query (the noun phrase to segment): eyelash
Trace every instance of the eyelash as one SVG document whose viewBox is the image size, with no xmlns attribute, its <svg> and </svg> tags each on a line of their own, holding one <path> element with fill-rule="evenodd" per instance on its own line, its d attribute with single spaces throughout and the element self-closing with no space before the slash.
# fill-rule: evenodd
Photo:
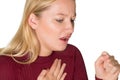
<svg viewBox="0 0 120 80">
<path fill-rule="evenodd" d="M 65 19 L 56 19 L 57 22 L 62 23 L 64 20 Z M 76 21 L 73 19 L 69 20 L 73 23 Z"/>
<path fill-rule="evenodd" d="M 57 22 L 61 23 L 65 20 L 62 19 L 56 19 Z"/>
</svg>

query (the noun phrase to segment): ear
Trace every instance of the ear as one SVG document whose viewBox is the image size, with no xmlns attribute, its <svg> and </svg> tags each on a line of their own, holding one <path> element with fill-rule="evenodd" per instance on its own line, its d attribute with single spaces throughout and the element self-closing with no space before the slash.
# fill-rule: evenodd
<svg viewBox="0 0 120 80">
<path fill-rule="evenodd" d="M 28 23 L 32 29 L 36 29 L 37 27 L 38 19 L 36 15 L 32 13 L 31 13 L 28 19 Z"/>
</svg>

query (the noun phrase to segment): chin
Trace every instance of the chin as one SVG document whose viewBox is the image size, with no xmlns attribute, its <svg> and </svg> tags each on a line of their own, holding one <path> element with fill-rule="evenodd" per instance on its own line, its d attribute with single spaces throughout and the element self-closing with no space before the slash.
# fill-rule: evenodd
<svg viewBox="0 0 120 80">
<path fill-rule="evenodd" d="M 65 46 L 57 46 L 59 47 L 55 50 L 58 51 L 64 51 L 66 49 L 67 45 Z"/>
</svg>

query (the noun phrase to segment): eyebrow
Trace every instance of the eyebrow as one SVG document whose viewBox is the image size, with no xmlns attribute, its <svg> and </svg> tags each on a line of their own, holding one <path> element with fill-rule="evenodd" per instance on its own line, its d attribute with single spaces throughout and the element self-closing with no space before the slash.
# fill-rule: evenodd
<svg viewBox="0 0 120 80">
<path fill-rule="evenodd" d="M 66 14 L 62 13 L 57 13 L 57 15 L 68 16 Z M 76 12 L 74 16 L 75 18 L 76 16 Z"/>
</svg>

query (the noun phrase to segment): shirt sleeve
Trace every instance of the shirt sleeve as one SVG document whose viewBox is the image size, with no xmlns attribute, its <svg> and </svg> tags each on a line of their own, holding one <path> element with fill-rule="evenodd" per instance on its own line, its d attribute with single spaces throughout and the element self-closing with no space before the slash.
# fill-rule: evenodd
<svg viewBox="0 0 120 80">
<path fill-rule="evenodd" d="M 76 48 L 75 55 L 75 67 L 74 71 L 75 69 L 74 76 L 74 80 L 88 80 L 87 74 L 84 62 L 83 58 L 79 50 Z"/>
</svg>

